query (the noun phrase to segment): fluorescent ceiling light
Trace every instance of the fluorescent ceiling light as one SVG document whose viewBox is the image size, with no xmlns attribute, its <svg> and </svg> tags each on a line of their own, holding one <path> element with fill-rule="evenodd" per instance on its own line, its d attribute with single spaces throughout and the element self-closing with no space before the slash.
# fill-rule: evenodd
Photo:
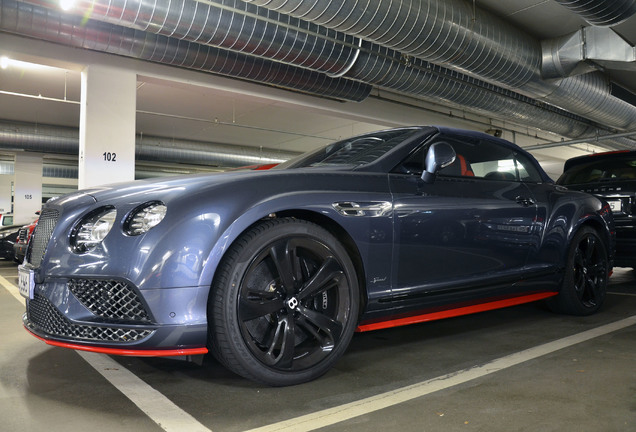
<svg viewBox="0 0 636 432">
<path fill-rule="evenodd" d="M 74 0 L 60 0 L 60 6 L 62 10 L 67 11 L 72 10 L 70 9 L 74 8 L 76 1 Z"/>
</svg>

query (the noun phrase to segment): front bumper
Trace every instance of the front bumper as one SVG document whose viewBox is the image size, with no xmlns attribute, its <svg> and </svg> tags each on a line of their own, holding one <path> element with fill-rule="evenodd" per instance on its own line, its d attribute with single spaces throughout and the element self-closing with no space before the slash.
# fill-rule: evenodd
<svg viewBox="0 0 636 432">
<path fill-rule="evenodd" d="M 622 223 L 617 217 L 616 224 L 616 247 L 615 266 L 620 267 L 636 267 L 636 227 L 631 220 L 626 223 Z"/>
<path fill-rule="evenodd" d="M 193 287 L 140 291 L 126 281 L 107 279 L 55 279 L 36 284 L 33 297 L 27 300 L 27 311 L 23 318 L 23 324 L 28 331 L 49 344 L 84 350 L 129 355 L 172 355 L 199 354 L 206 352 L 207 332 L 206 301 L 209 290 L 205 287 Z"/>
</svg>

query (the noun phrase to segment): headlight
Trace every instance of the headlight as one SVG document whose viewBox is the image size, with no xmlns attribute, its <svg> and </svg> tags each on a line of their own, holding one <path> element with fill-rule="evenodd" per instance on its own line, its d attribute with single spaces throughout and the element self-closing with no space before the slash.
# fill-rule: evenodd
<svg viewBox="0 0 636 432">
<path fill-rule="evenodd" d="M 75 252 L 82 253 L 90 250 L 102 242 L 113 226 L 116 218 L 116 210 L 111 207 L 104 207 L 91 213 L 80 221 L 74 229 L 71 235 L 71 242 Z"/>
<path fill-rule="evenodd" d="M 124 225 L 124 229 L 127 234 L 132 236 L 141 235 L 157 225 L 164 219 L 168 208 L 162 202 L 154 202 L 146 203 L 138 207 L 130 213 Z"/>
</svg>

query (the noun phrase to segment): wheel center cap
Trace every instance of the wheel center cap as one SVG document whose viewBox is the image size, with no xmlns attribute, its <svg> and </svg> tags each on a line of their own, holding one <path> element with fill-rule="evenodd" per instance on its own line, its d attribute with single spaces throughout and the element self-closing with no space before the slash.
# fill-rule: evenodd
<svg viewBox="0 0 636 432">
<path fill-rule="evenodd" d="M 297 307 L 299 303 L 297 299 L 294 297 L 291 298 L 287 300 L 287 305 L 291 310 L 295 310 Z"/>
</svg>

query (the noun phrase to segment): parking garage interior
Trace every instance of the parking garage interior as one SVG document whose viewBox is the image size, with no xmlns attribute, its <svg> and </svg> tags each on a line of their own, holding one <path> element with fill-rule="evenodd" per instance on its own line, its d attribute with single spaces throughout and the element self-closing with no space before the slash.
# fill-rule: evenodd
<svg viewBox="0 0 636 432">
<path fill-rule="evenodd" d="M 483 132 L 509 140 L 530 152 L 554 180 L 562 174 L 565 160 L 580 155 L 636 149 L 636 1 L 496 0 L 410 0 L 370 2 L 321 0 L 263 0 L 105 1 L 1 0 L 0 5 L 0 206 L 18 225 L 30 224 L 45 201 L 81 189 L 132 180 L 227 171 L 242 167 L 281 163 L 302 153 L 343 138 L 385 128 L 416 125 L 441 125 Z M 24 301 L 18 293 L 18 267 L 11 258 L 0 262 L 0 365 L 1 430 L 229 431 L 377 431 L 396 428 L 405 431 L 530 431 L 541 430 L 618 431 L 635 430 L 635 288 L 632 268 L 616 268 L 610 279 L 606 303 L 600 313 L 587 317 L 561 316 L 536 303 L 433 322 L 356 334 L 349 349 L 333 370 L 316 381 L 286 388 L 271 388 L 231 374 L 210 355 L 200 359 L 119 357 L 80 352 L 46 345 L 23 330 Z"/>
</svg>

